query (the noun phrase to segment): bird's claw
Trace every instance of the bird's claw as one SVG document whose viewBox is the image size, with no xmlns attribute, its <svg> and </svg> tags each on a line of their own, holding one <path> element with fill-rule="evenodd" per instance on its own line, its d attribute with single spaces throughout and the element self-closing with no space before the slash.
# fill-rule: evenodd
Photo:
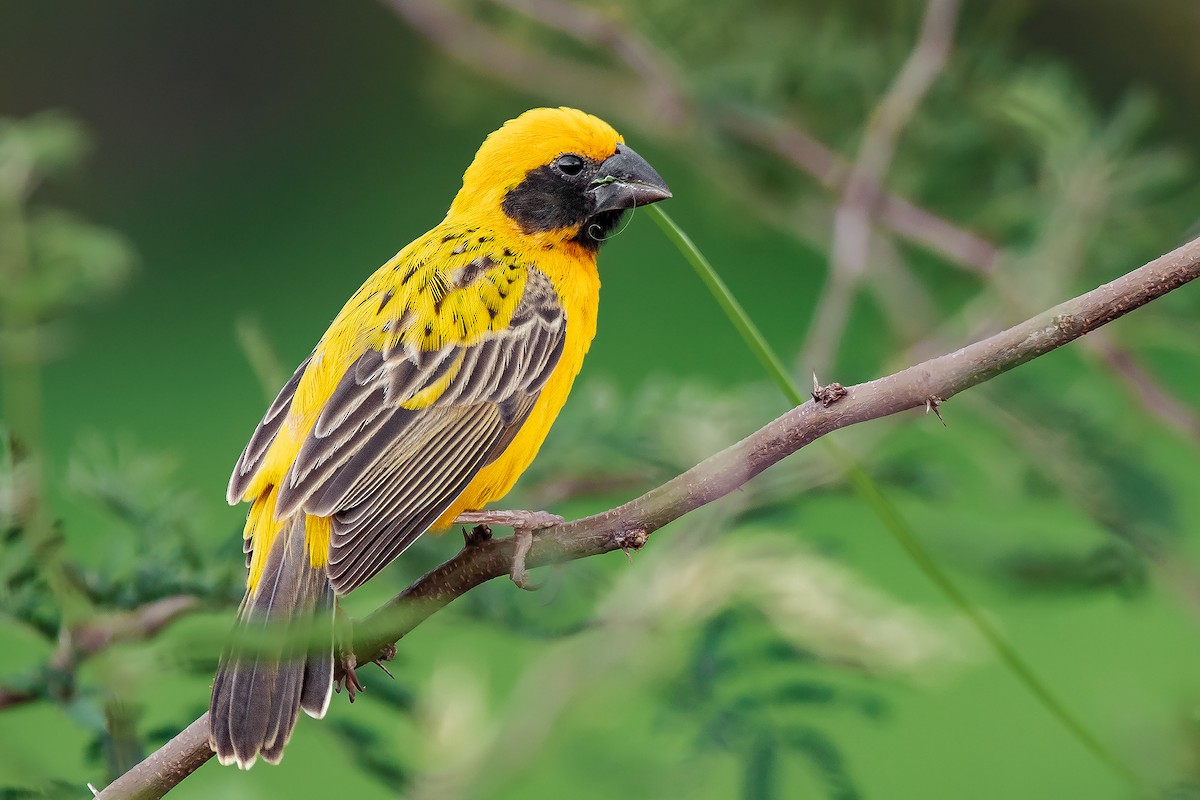
<svg viewBox="0 0 1200 800">
<path fill-rule="evenodd" d="M 340 666 L 343 673 L 335 679 L 335 689 L 340 693 L 344 686 L 349 699 L 352 704 L 358 693 L 365 691 L 365 686 L 357 675 L 358 662 L 353 652 L 348 650 L 341 650 L 340 655 Z M 390 678 L 394 680 L 394 676 L 383 662 L 392 660 L 396 654 L 397 649 L 394 643 L 386 646 L 379 651 L 374 659 L 366 663 L 374 663 Z"/>
<path fill-rule="evenodd" d="M 340 673 L 334 680 L 334 688 L 340 694 L 344 688 L 351 704 L 355 701 L 358 693 L 365 691 L 365 686 L 357 674 L 356 668 L 360 666 L 353 650 L 352 622 L 339 605 L 335 605 L 335 626 L 337 641 L 337 654 Z M 391 643 L 381 648 L 369 663 L 375 663 L 390 677 L 395 678 L 382 662 L 393 660 L 397 650 L 395 644 Z"/>
<path fill-rule="evenodd" d="M 340 665 L 342 672 L 335 680 L 335 690 L 339 693 L 345 688 L 349 701 L 353 704 L 358 693 L 365 691 L 365 687 L 356 674 L 357 660 L 352 651 L 344 650 L 340 654 Z"/>
</svg>

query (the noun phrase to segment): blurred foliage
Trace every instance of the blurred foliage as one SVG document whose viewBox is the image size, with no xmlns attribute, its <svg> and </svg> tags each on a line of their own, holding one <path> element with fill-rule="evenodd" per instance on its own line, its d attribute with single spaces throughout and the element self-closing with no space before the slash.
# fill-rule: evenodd
<svg viewBox="0 0 1200 800">
<path fill-rule="evenodd" d="M 133 262 L 132 249 L 121 235 L 35 201 L 43 182 L 77 168 L 88 147 L 79 123 L 57 112 L 18 121 L 0 119 L 0 226 L 6 235 L 0 253 L 1 354 L 6 382 L 6 412 L 14 427 L 0 441 L 0 614 L 8 624 L 24 628 L 54 651 L 47 662 L 9 676 L 0 692 L 0 708 L 45 699 L 61 704 L 68 717 L 91 737 L 88 752 L 107 761 L 107 775 L 120 775 L 144 756 L 136 731 L 136 709 L 97 685 L 76 685 L 78 662 L 106 644 L 153 633 L 139 629 L 139 618 L 112 615 L 116 610 L 133 609 L 198 586 L 193 573 L 219 571 L 234 579 L 212 552 L 204 559 L 188 544 L 196 539 L 184 522 L 194 518 L 184 495 L 164 483 L 169 477 L 160 460 L 127 452 L 105 464 L 100 444 L 85 445 L 65 484 L 129 524 L 112 552 L 116 559 L 92 571 L 67 555 L 57 523 L 42 533 L 37 530 L 46 502 L 46 487 L 41 485 L 39 413 L 30 413 L 29 402 L 38 400 L 41 364 L 60 352 L 72 311 L 99 299 L 124 284 Z M 62 586 L 86 598 L 88 619 L 67 620 Z M 36 796 L 67 796 L 59 782 L 50 782 Z M 3 789 L 7 796 L 23 796 L 19 789 Z M 18 416 L 24 418 L 25 429 L 15 429 Z M 205 595 L 217 594 L 208 584 Z"/>
<path fill-rule="evenodd" d="M 131 248 L 124 238 L 112 231 L 90 224 L 63 210 L 32 204 L 32 197 L 42 182 L 76 168 L 87 150 L 87 138 L 77 122 L 57 112 L 47 112 L 21 121 L 0 118 L 0 206 L 3 210 L 3 238 L 0 252 L 8 279 L 0 283 L 0 307 L 9 323 L 4 329 L 9 336 L 19 336 L 23 331 L 11 329 L 15 317 L 28 317 L 40 322 L 51 320 L 82 303 L 91 302 L 122 285 L 128 276 L 132 262 Z M 13 272 L 21 269 L 19 281 Z M 9 340 L 7 347 L 20 345 Z"/>
<path fill-rule="evenodd" d="M 177 594 L 190 594 L 227 603 L 239 601 L 243 592 L 243 564 L 227 557 L 227 547 L 216 546 L 203 535 L 202 526 L 206 521 L 201 499 L 191 490 L 181 486 L 174 476 L 176 465 L 168 456 L 143 452 L 127 441 L 108 442 L 94 433 L 82 438 L 66 470 L 67 488 L 80 499 L 103 510 L 110 525 L 98 525 L 95 533 L 110 542 L 101 562 L 89 565 L 86 575 L 89 591 L 97 600 L 115 608 L 134 608 L 150 600 Z"/>
<path fill-rule="evenodd" d="M 441 210 L 417 185 L 458 175 L 472 140 L 433 142 L 439 131 L 483 131 L 533 98 L 578 105 L 612 118 L 671 180 L 686 228 L 714 242 L 714 261 L 768 332 L 801 349 L 836 200 L 818 181 L 730 127 L 736 114 L 796 128 L 852 159 L 867 120 L 911 49 L 923 3 L 894 3 L 612 1 L 587 7 L 620 34 L 644 40 L 687 111 L 675 125 L 667 103 L 637 101 L 646 75 L 632 74 L 613 35 L 594 36 L 545 12 L 578 6 L 529 0 L 461 0 L 443 5 L 546 65 L 560 58 L 621 82 L 581 82 L 563 97 L 553 67 L 524 73 L 515 98 L 496 89 L 506 63 L 476 80 L 398 27 L 384 9 L 344 8 L 324 24 L 290 30 L 269 9 L 143 10 L 95 41 L 182 45 L 178 30 L 195 30 L 197 41 L 249 31 L 223 58 L 228 74 L 194 53 L 183 76 L 221 81 L 208 93 L 169 70 L 131 105 L 105 98 L 92 116 L 116 115 L 101 150 L 142 176 L 123 215 L 76 185 L 90 138 L 72 117 L 50 112 L 0 122 L 0 332 L 6 389 L 16 362 L 102 378 L 47 384 L 49 467 L 36 487 L 20 442 L 0 447 L 0 798 L 76 796 L 164 742 L 201 712 L 217 649 L 241 590 L 240 531 L 205 472 L 237 454 L 210 432 L 247 426 L 258 411 L 254 375 L 271 385 L 378 254 L 355 241 L 376 224 L 394 239 L 397 207 L 414 216 L 400 230 L 415 234 Z M 680 521 L 627 564 L 620 555 L 550 570 L 537 596 L 490 584 L 470 593 L 400 644 L 394 683 L 378 672 L 355 707 L 337 701 L 323 724 L 302 723 L 282 767 L 240 774 L 211 765 L 176 790 L 181 798 L 342 791 L 368 797 L 745 797 L 1127 796 L 991 663 L 891 545 L 846 485 L 841 468 L 815 449 L 770 470 L 724 501 Z M 949 428 L 904 419 L 840 433 L 925 539 L 1080 711 L 1167 798 L 1195 797 L 1200 781 L 1197 683 L 1197 443 L 1136 394 L 1145 377 L 1190 412 L 1200 407 L 1200 299 L 1185 289 L 1119 325 L 1119 338 L 1146 373 L 1133 378 L 1079 343 L 944 406 Z M 951 60 L 901 137 L 886 187 L 996 244 L 999 267 L 989 275 L 881 231 L 830 377 L 850 383 L 950 348 L 1108 279 L 1196 234 L 1200 203 L 1196 142 L 1157 85 L 1104 87 L 1059 54 L 1027 48 L 1028 26 L 1054 2 L 964 7 Z M 606 274 L 606 317 L 593 355 L 616 380 L 589 374 L 509 504 L 591 514 L 659 483 L 743 436 L 783 410 L 771 387 L 737 382 L 754 371 L 706 298 L 654 253 L 636 268 Z M 456 543 L 427 538 L 350 602 L 363 612 L 447 556 Z M 213 352 L 233 349 L 233 324 L 188 315 L 190 305 L 254 303 L 237 334 L 252 370 L 237 375 Z M 50 547 L 68 583 L 88 600 L 88 614 L 66 627 L 44 554 Z M 178 596 L 197 600 L 175 624 L 138 636 L 142 611 Z M 98 303 L 131 281 L 132 245 L 106 225 L 129 219 L 145 265 L 118 312 Z M 54 510 L 51 535 L 35 540 L 21 522 L 31 502 Z M 606 259 L 605 270 L 640 258 L 639 221 Z M 153 146 L 181 148 L 169 186 L 154 173 Z M 177 62 L 155 49 L 122 88 Z M 284 81 L 260 98 L 245 86 L 274 69 Z M 192 185 L 208 188 L 193 208 L 163 199 Z M 346 92 L 341 68 L 378 81 Z M 258 47 L 268 37 L 299 54 L 293 61 Z M 369 181 L 398 163 L 405 172 L 382 189 Z M 206 123 L 231 131 L 221 145 L 202 138 Z M 76 198 L 101 225 L 58 207 Z M 244 287 L 245 295 L 206 295 L 208 285 Z M 87 646 L 95 632 L 122 632 L 102 648 Z"/>
</svg>

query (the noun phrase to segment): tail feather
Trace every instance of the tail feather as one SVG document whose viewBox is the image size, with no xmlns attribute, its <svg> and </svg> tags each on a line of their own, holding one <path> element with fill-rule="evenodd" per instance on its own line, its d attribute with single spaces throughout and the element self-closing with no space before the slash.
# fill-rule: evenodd
<svg viewBox="0 0 1200 800">
<path fill-rule="evenodd" d="M 258 757 L 277 764 L 302 709 L 316 717 L 324 714 L 332 688 L 333 666 L 332 616 L 334 596 L 324 569 L 311 567 L 305 541 L 304 515 L 300 514 L 288 522 L 272 544 L 261 578 L 254 590 L 247 593 L 239 610 L 234 642 L 224 653 L 214 680 L 210 709 L 210 743 L 220 762 L 248 769 Z M 329 642 L 314 646 L 318 628 L 328 630 Z"/>
<path fill-rule="evenodd" d="M 266 715 L 267 721 L 266 730 L 261 740 L 261 757 L 269 763 L 278 763 L 284 746 L 298 717 L 300 686 L 304 676 L 303 665 L 292 662 L 282 666 L 279 676 L 279 682 L 269 710 Z"/>
<path fill-rule="evenodd" d="M 310 716 L 319 719 L 324 717 L 331 701 L 334 679 L 334 641 L 331 627 L 329 642 L 330 646 L 324 653 L 310 652 L 305 664 L 299 699 L 300 707 Z M 320 593 L 318 609 L 329 610 L 317 616 L 329 620 L 333 620 L 335 599 L 332 587 L 326 577 L 322 576 L 319 589 Z"/>
</svg>

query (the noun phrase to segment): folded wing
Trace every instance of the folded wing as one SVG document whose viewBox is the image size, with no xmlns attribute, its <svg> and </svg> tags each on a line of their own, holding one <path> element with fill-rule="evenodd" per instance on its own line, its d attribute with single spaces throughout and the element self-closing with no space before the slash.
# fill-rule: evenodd
<svg viewBox="0 0 1200 800">
<path fill-rule="evenodd" d="M 530 266 L 523 295 L 507 327 L 470 344 L 452 343 L 432 352 L 399 347 L 387 352 L 369 349 L 352 364 L 326 402 L 278 488 L 276 514 L 280 519 L 298 511 L 333 518 L 328 571 L 334 590 L 343 595 L 365 582 L 404 550 L 447 510 L 478 472 L 504 451 L 528 416 L 560 358 L 565 339 L 566 315 L 548 278 Z M 269 444 L 290 400 L 286 386 L 235 469 L 230 496 L 251 478 L 255 460 Z"/>
</svg>

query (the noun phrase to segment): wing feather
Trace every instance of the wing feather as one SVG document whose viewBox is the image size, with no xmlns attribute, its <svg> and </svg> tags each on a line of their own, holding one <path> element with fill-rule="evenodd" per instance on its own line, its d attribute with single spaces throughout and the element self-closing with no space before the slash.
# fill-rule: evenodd
<svg viewBox="0 0 1200 800">
<path fill-rule="evenodd" d="M 366 402 L 341 425 L 322 438 L 312 433 L 306 438 L 278 489 L 276 512 L 278 519 L 288 516 L 300 508 L 349 460 L 364 450 L 370 452 L 376 435 L 391 425 L 390 435 L 397 435 L 412 419 L 387 405 L 385 387 L 378 385 Z"/>
<path fill-rule="evenodd" d="M 444 426 L 445 432 L 412 457 L 387 464 L 387 473 L 404 475 L 404 482 L 395 481 L 385 491 L 373 493 L 359 503 L 334 515 L 329 566 L 330 580 L 340 592 L 349 592 L 374 575 L 420 536 L 450 505 L 480 468 L 493 460 L 519 429 L 537 398 L 526 398 L 516 414 L 510 414 L 493 405 L 471 406 L 470 417 Z M 462 439 L 480 445 L 470 449 L 452 447 Z"/>
<path fill-rule="evenodd" d="M 371 392 L 380 388 L 376 379 L 383 371 L 383 359 L 380 351 L 370 350 L 356 361 L 353 375 L 348 371 L 326 402 L 312 430 L 316 438 L 323 438 L 346 423 L 351 415 L 360 408 Z"/>
<path fill-rule="evenodd" d="M 376 573 L 422 532 L 429 523 L 422 524 L 421 512 L 439 515 L 465 486 L 464 481 L 474 474 L 486 453 L 479 450 L 453 451 L 447 445 L 459 437 L 471 441 L 494 441 L 502 430 L 496 413 L 481 406 L 474 409 L 465 418 L 446 425 L 433 446 L 408 459 L 389 465 L 405 479 L 334 515 L 329 567 L 330 580 L 348 592 Z"/>
<path fill-rule="evenodd" d="M 407 547 L 449 508 L 483 466 L 497 458 L 519 432 L 562 353 L 567 323 L 565 313 L 548 277 L 529 266 L 524 291 L 507 328 L 486 332 L 480 340 L 451 342 L 435 350 L 419 350 L 406 345 L 367 351 L 348 368 L 327 400 L 278 488 L 277 516 L 282 517 L 302 509 L 305 513 L 332 518 L 328 571 L 334 590 L 343 595 L 370 578 Z"/>
<path fill-rule="evenodd" d="M 344 447 L 338 467 L 320 475 L 321 481 L 304 480 L 296 489 L 306 492 L 293 500 L 303 506 L 306 512 L 318 516 L 331 516 L 345 506 L 348 496 L 355 491 L 371 491 L 384 478 L 375 467 L 389 453 L 395 442 L 418 438 L 419 433 L 408 436 L 408 429 L 416 426 L 420 416 L 419 412 L 402 409 L 394 409 L 382 413 L 387 418 L 369 436 Z"/>
<path fill-rule="evenodd" d="M 290 409 L 297 388 L 312 358 L 311 354 L 299 366 L 272 403 L 239 458 L 231 477 L 227 492 L 227 500 L 232 505 L 241 502 L 257 472 L 257 468 L 279 431 Z"/>
<path fill-rule="evenodd" d="M 381 477 L 394 474 L 404 474 L 405 481 L 376 482 L 359 487 L 345 497 L 343 506 L 336 514 L 336 518 L 346 524 L 357 524 L 373 509 L 403 493 L 427 485 L 429 476 L 437 470 L 439 464 L 451 463 L 463 455 L 448 449 L 456 437 L 473 439 L 480 424 L 489 416 L 487 407 L 482 405 L 463 409 L 461 413 L 448 414 L 429 430 L 423 431 L 422 442 L 425 446 L 415 450 L 405 442 L 394 443 L 392 450 L 373 467 L 372 474 Z"/>
</svg>

